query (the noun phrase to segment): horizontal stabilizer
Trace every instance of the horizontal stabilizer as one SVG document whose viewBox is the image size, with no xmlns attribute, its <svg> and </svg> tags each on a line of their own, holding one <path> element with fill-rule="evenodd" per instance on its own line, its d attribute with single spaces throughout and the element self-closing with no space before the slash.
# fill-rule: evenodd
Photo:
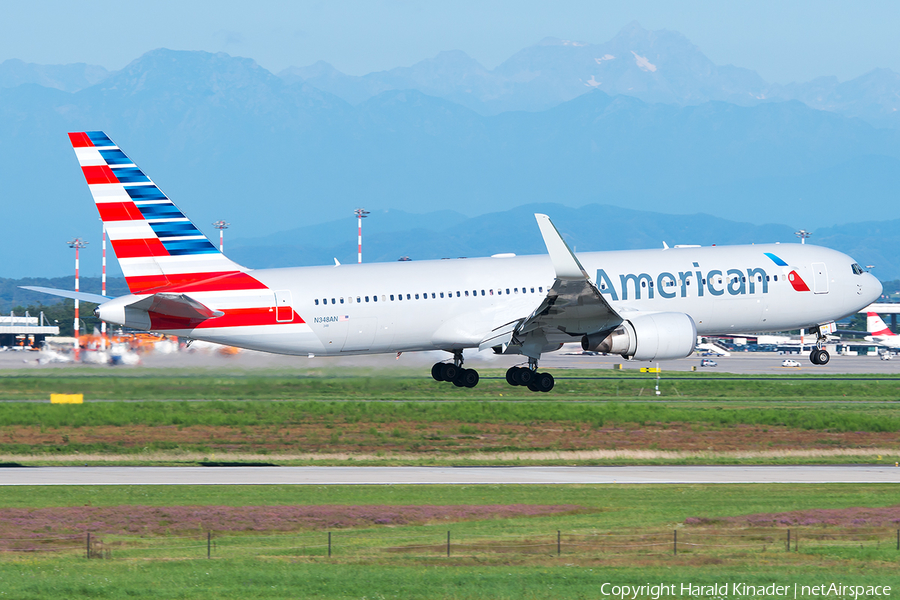
<svg viewBox="0 0 900 600">
<path fill-rule="evenodd" d="M 184 294 L 164 293 L 158 293 L 131 304 L 128 308 L 165 315 L 178 318 L 191 319 L 207 319 L 219 317 L 225 314 L 221 311 L 215 311 Z"/>
<path fill-rule="evenodd" d="M 76 299 L 82 301 L 101 304 L 113 298 L 97 294 L 84 292 L 80 292 L 35 286 L 18 286 L 23 289 L 65 298 Z"/>
</svg>

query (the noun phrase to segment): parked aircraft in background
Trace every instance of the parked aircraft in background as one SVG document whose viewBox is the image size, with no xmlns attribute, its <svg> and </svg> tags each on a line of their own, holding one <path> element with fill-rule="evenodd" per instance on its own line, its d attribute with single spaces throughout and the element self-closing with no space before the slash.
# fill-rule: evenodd
<svg viewBox="0 0 900 600">
<path fill-rule="evenodd" d="M 59 295 L 101 303 L 96 314 L 103 320 L 128 327 L 276 353 L 314 356 L 443 350 L 453 357 L 432 367 L 433 378 L 472 388 L 478 381 L 477 371 L 463 367 L 465 349 L 479 349 L 524 356 L 528 365 L 509 368 L 507 382 L 547 392 L 555 385 L 552 375 L 538 371 L 540 356 L 578 339 L 585 350 L 622 355 L 629 360 L 654 361 L 686 357 L 694 351 L 697 336 L 814 328 L 820 343 L 811 354 L 812 363 L 825 364 L 830 359 L 822 345 L 835 320 L 854 313 L 881 296 L 881 283 L 843 253 L 812 245 L 780 244 L 721 247 L 682 247 L 632 251 L 573 253 L 546 215 L 535 215 L 548 254 L 518 257 L 507 254 L 484 258 L 251 270 L 227 259 L 103 131 L 68 134 L 132 294 L 114 299 L 90 294 L 55 291 Z"/>
<path fill-rule="evenodd" d="M 880 316 L 874 312 L 867 312 L 867 331 L 870 335 L 873 342 L 889 348 L 900 348 L 900 336 L 891 331 Z"/>
</svg>

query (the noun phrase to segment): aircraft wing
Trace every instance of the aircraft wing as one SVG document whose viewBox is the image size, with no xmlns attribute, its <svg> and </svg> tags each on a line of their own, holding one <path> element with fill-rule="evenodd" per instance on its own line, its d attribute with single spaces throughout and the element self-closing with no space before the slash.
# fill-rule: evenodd
<svg viewBox="0 0 900 600">
<path fill-rule="evenodd" d="M 520 340 L 530 334 L 546 338 L 547 334 L 562 332 L 574 336 L 614 329 L 624 320 L 608 303 L 552 223 L 547 215 L 535 214 L 536 218 L 555 271 L 555 281 L 540 306 L 518 326 L 513 337 Z"/>
</svg>

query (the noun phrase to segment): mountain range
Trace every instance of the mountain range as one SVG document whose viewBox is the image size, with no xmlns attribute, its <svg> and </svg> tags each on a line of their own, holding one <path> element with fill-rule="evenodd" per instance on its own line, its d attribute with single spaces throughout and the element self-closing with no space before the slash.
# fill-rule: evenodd
<svg viewBox="0 0 900 600">
<path fill-rule="evenodd" d="M 363 257 L 365 262 L 384 262 L 407 258 L 414 260 L 484 256 L 498 253 L 541 254 L 547 252 L 534 220 L 534 213 L 549 214 L 569 245 L 577 251 L 608 251 L 692 244 L 706 245 L 770 243 L 797 243 L 796 228 L 773 223 L 760 225 L 731 221 L 706 214 L 670 215 L 595 204 L 574 208 L 552 203 L 524 205 L 508 210 L 468 218 L 451 210 L 418 215 L 395 210 L 374 211 L 363 223 Z M 340 220 L 282 231 L 256 238 L 226 239 L 226 254 L 241 264 L 256 268 L 322 265 L 357 262 L 357 222 L 351 215 Z M 884 221 L 874 221 L 822 228 L 815 231 L 808 242 L 833 248 L 849 254 L 883 280 L 900 279 L 900 268 L 894 248 L 900 247 L 900 219 Z M 598 224 L 605 224 L 602 235 L 598 235 Z"/>
<path fill-rule="evenodd" d="M 35 65 L 9 60 L 0 64 L 0 188 L 4 210 L 0 231 L 6 242 L 0 275 L 14 277 L 68 273 L 73 256 L 63 243 L 77 235 L 91 241 L 83 256 L 99 256 L 99 222 L 64 132 L 103 129 L 209 234 L 212 221 L 223 218 L 232 223 L 228 235 L 256 266 L 272 265 L 288 257 L 330 263 L 340 242 L 331 223 L 348 220 L 359 205 L 373 211 L 366 228 L 391 211 L 409 215 L 403 233 L 381 251 L 373 235 L 371 256 L 394 260 L 400 255 L 423 257 L 541 251 L 529 216 L 516 207 L 553 203 L 551 217 L 566 220 L 565 211 L 587 211 L 572 218 L 581 250 L 660 245 L 660 238 L 648 223 L 698 222 L 711 229 L 706 237 L 692 232 L 692 238 L 728 243 L 744 240 L 790 241 L 796 228 L 812 229 L 823 244 L 830 228 L 865 233 L 879 229 L 875 216 L 891 216 L 900 179 L 900 133 L 895 114 L 900 82 L 892 71 L 878 70 L 846 83 L 827 78 L 786 86 L 767 84 L 751 69 L 715 65 L 676 31 L 646 31 L 633 23 L 605 45 L 546 39 L 488 71 L 461 51 L 447 52 L 413 66 L 357 77 L 346 76 L 323 63 L 273 74 L 250 59 L 221 54 L 154 49 L 115 73 L 85 65 Z M 855 248 L 882 268 L 897 257 L 876 233 L 862 235 Z M 751 229 L 773 223 L 782 225 L 770 235 Z M 430 232 L 415 245 L 416 232 Z"/>
</svg>

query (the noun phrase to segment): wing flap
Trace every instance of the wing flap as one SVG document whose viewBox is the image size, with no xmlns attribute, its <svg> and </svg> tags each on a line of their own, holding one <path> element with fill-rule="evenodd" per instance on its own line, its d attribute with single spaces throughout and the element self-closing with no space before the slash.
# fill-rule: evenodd
<svg viewBox="0 0 900 600">
<path fill-rule="evenodd" d="M 497 346 L 501 346 L 510 342 L 517 328 L 522 321 L 516 320 L 496 328 L 492 331 L 480 342 L 479 347 L 480 351 Z"/>
</svg>

